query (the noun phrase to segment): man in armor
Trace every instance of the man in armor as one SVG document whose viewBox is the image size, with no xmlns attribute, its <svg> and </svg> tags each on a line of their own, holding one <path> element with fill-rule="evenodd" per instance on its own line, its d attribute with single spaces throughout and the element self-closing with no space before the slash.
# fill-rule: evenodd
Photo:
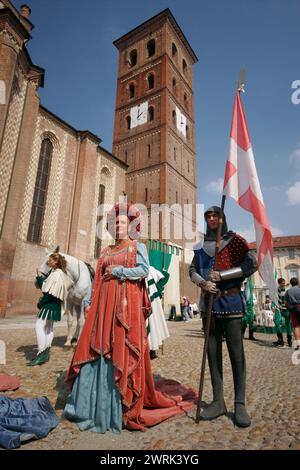
<svg viewBox="0 0 300 470">
<path fill-rule="evenodd" d="M 244 308 L 241 296 L 241 287 L 245 279 L 254 273 L 257 269 L 257 261 L 255 257 L 250 251 L 246 240 L 236 233 L 228 230 L 225 215 L 223 217 L 223 221 L 218 259 L 214 267 L 214 260 L 219 220 L 222 214 L 221 208 L 212 205 L 205 213 L 205 219 L 207 223 L 207 230 L 204 240 L 203 247 L 196 246 L 194 250 L 194 257 L 189 272 L 191 280 L 201 288 L 200 308 L 205 328 L 207 303 L 209 294 L 214 294 L 212 310 L 212 322 L 209 334 L 208 345 L 208 357 L 213 393 L 213 401 L 201 411 L 201 420 L 212 420 L 227 413 L 223 391 L 222 342 L 223 333 L 225 337 L 232 367 L 235 397 L 235 403 L 234 420 L 236 425 L 242 427 L 250 426 L 251 420 L 246 410 L 245 403 L 246 368 L 243 345 L 242 320 L 244 313 Z"/>
</svg>

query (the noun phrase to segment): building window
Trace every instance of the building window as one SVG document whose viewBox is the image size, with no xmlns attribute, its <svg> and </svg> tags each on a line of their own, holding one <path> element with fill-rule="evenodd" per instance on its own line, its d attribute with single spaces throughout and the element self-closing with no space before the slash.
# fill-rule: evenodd
<svg viewBox="0 0 300 470">
<path fill-rule="evenodd" d="M 176 43 L 172 43 L 172 56 L 173 58 L 177 58 L 177 52 L 178 54 L 177 48 L 175 44 Z"/>
<path fill-rule="evenodd" d="M 150 106 L 148 110 L 149 117 L 149 121 L 153 121 L 154 119 L 154 110 L 153 106 Z"/>
<path fill-rule="evenodd" d="M 101 229 L 102 224 L 101 223 L 103 220 L 103 215 L 99 216 L 100 215 L 97 215 L 96 226 L 96 234 L 95 241 L 94 254 L 94 258 L 99 258 L 101 250 L 101 241 L 102 243 L 101 237 L 101 233 L 98 233 L 98 230 Z M 101 184 L 100 184 L 99 188 L 98 199 L 98 207 L 104 204 L 105 198 L 105 186 Z"/>
<path fill-rule="evenodd" d="M 299 278 L 299 270 L 295 268 L 290 269 L 288 270 L 289 276 L 289 281 L 292 278 Z"/>
<path fill-rule="evenodd" d="M 131 118 L 132 117 L 128 116 L 126 118 L 126 126 L 129 131 L 131 127 Z"/>
<path fill-rule="evenodd" d="M 130 63 L 131 67 L 135 66 L 137 63 L 137 51 L 138 50 L 135 49 L 131 50 L 129 55 L 130 59 Z"/>
<path fill-rule="evenodd" d="M 147 45 L 148 57 L 150 57 L 154 55 L 155 53 L 156 46 L 155 39 L 152 39 L 148 41 Z"/>
<path fill-rule="evenodd" d="M 34 194 L 28 231 L 27 240 L 34 243 L 39 243 L 41 240 L 42 226 L 46 203 L 48 183 L 50 174 L 52 156 L 53 154 L 53 146 L 49 138 L 45 138 L 42 142 L 39 159 L 38 169 L 36 178 Z"/>
<path fill-rule="evenodd" d="M 148 188 L 145 188 L 145 202 L 149 201 L 148 200 Z"/>
<path fill-rule="evenodd" d="M 151 146 L 152 145 L 148 144 L 147 149 L 148 159 L 152 158 L 151 157 Z"/>
<path fill-rule="evenodd" d="M 125 151 L 125 162 L 127 165 L 128 161 L 128 153 L 129 152 Z"/>
<path fill-rule="evenodd" d="M 174 159 L 176 162 L 177 154 L 177 150 L 175 146 L 174 148 Z"/>
<path fill-rule="evenodd" d="M 188 160 L 187 162 L 188 174 L 190 171 L 190 164 Z"/>
<path fill-rule="evenodd" d="M 188 105 L 188 102 L 186 93 L 185 92 L 183 96 L 184 101 L 184 105 L 187 109 Z"/>
<path fill-rule="evenodd" d="M 154 74 L 149 74 L 147 78 L 148 86 L 148 88 L 149 90 L 154 88 Z"/>
<path fill-rule="evenodd" d="M 187 64 L 184 58 L 182 61 L 182 65 L 183 73 L 186 74 L 187 72 Z"/>
<path fill-rule="evenodd" d="M 174 110 L 173 109 L 172 116 L 173 125 L 176 126 L 176 111 Z"/>
<path fill-rule="evenodd" d="M 135 94 L 135 87 L 134 83 L 131 83 L 129 86 L 129 96 L 130 98 L 134 98 Z"/>
<path fill-rule="evenodd" d="M 173 92 L 176 96 L 176 80 L 174 77 L 172 80 L 172 86 Z"/>
<path fill-rule="evenodd" d="M 186 127 L 186 138 L 189 139 L 190 139 L 190 130 L 187 124 Z"/>
<path fill-rule="evenodd" d="M 293 248 L 289 248 L 288 251 L 288 258 L 291 259 L 295 259 L 295 249 Z"/>
<path fill-rule="evenodd" d="M 176 190 L 176 203 L 178 203 L 178 192 Z"/>
</svg>

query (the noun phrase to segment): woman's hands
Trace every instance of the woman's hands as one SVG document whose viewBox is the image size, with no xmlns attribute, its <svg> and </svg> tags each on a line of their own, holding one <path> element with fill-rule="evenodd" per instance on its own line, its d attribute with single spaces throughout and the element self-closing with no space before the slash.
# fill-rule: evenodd
<svg viewBox="0 0 300 470">
<path fill-rule="evenodd" d="M 37 269 L 39 268 L 36 268 L 36 274 L 37 276 L 41 276 L 41 272 Z"/>
<path fill-rule="evenodd" d="M 114 278 L 116 277 L 114 276 L 113 276 L 112 272 L 115 267 L 119 267 L 116 265 L 110 265 L 108 266 L 107 266 L 104 274 L 103 277 L 106 282 L 106 280 L 110 280 Z"/>
</svg>

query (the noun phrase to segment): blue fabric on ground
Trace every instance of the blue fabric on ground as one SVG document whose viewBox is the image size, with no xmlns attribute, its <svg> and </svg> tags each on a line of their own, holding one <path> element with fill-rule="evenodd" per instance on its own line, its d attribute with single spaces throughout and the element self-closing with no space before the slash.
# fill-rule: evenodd
<svg viewBox="0 0 300 470">
<path fill-rule="evenodd" d="M 47 397 L 40 397 L 32 399 L 17 398 L 15 399 L 4 396 L 0 396 L 0 445 L 6 449 L 10 449 L 20 447 L 21 443 L 30 439 L 39 439 L 47 436 L 50 431 L 58 425 L 59 421 L 52 406 Z"/>
<path fill-rule="evenodd" d="M 64 416 L 70 421 L 76 422 L 80 430 L 88 430 L 94 432 L 103 433 L 110 431 L 117 433 L 121 432 L 122 428 L 122 407 L 120 394 L 115 385 L 114 380 L 114 367 L 111 361 L 104 359 L 102 356 L 94 362 L 84 364 L 81 368 L 80 373 L 75 380 L 72 391 L 68 398 L 64 412 Z"/>
</svg>

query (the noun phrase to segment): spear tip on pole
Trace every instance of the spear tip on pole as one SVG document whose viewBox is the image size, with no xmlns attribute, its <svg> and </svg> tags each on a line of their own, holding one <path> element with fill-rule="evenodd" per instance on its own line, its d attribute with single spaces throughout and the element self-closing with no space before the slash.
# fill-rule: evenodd
<svg viewBox="0 0 300 470">
<path fill-rule="evenodd" d="M 245 92 L 245 88 L 244 90 L 245 84 L 245 79 L 246 71 L 244 66 L 242 66 L 240 70 L 239 75 L 237 86 L 237 91 L 240 92 Z"/>
</svg>

